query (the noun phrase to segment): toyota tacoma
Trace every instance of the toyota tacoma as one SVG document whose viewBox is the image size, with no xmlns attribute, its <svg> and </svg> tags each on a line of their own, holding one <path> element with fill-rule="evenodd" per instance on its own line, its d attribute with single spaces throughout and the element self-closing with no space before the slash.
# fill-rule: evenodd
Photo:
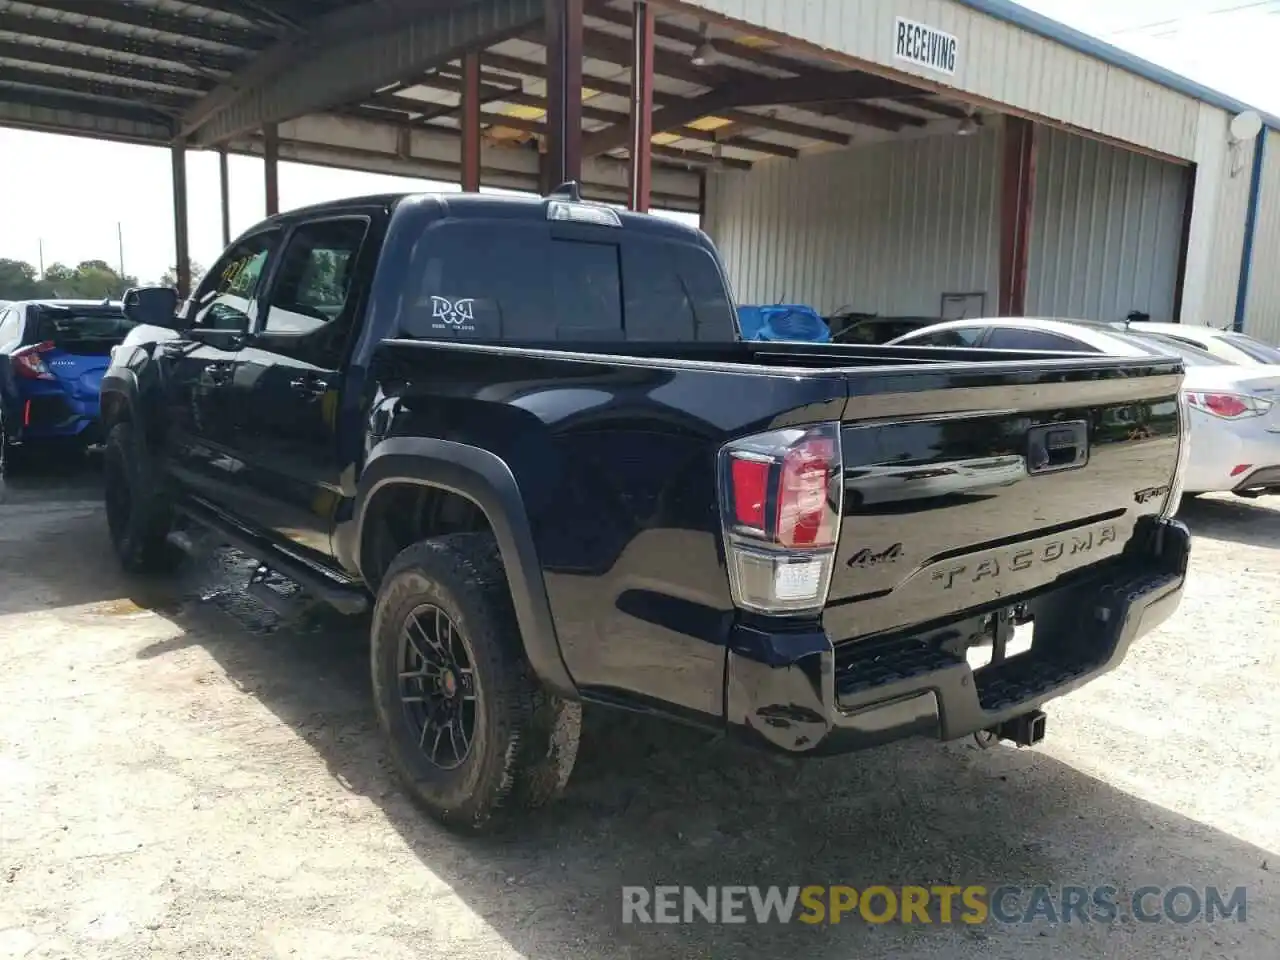
<svg viewBox="0 0 1280 960">
<path fill-rule="evenodd" d="M 406 790 L 440 821 L 471 830 L 554 797 L 572 769 L 584 701 L 676 718 L 797 756 L 841 753 L 916 735 L 947 740 L 973 734 L 1030 745 L 1044 736 L 1042 705 L 1117 666 L 1132 643 L 1172 614 L 1183 590 L 1190 536 L 1174 516 L 1186 449 L 1177 358 L 1116 358 L 1047 352 L 742 341 L 722 263 L 709 238 L 694 228 L 585 202 L 571 183 L 544 198 L 410 195 L 353 199 L 272 216 L 237 239 L 185 303 L 165 287 L 130 290 L 124 308 L 135 326 L 102 380 L 106 515 L 115 552 L 129 572 L 166 571 L 177 548 L 211 536 L 259 560 L 250 589 L 288 601 L 271 583 L 278 574 L 345 613 L 371 613 L 370 665 L 375 709 Z"/>
</svg>

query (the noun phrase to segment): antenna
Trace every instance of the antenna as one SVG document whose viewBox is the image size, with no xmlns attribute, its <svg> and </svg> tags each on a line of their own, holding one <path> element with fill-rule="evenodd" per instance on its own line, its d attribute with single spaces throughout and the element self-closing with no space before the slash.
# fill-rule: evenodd
<svg viewBox="0 0 1280 960">
<path fill-rule="evenodd" d="M 569 180 L 561 184 L 550 193 L 549 197 L 569 200 L 575 202 L 581 202 L 581 190 L 580 183 L 575 180 Z"/>
</svg>

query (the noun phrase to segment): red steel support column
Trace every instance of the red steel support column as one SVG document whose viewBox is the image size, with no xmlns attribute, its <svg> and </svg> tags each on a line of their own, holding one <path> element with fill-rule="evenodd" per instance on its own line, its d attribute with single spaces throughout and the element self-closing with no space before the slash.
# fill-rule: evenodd
<svg viewBox="0 0 1280 960">
<path fill-rule="evenodd" d="M 175 140 L 171 148 L 175 241 L 175 269 L 177 289 L 180 298 L 185 300 L 190 294 L 190 281 L 191 277 L 189 253 L 187 185 L 185 157 L 185 141 Z"/>
<path fill-rule="evenodd" d="M 1034 197 L 1036 157 L 1035 123 L 1018 117 L 1005 117 L 1000 212 L 1000 254 L 998 312 L 1004 316 L 1025 316 L 1032 204 Z"/>
<path fill-rule="evenodd" d="M 276 124 L 269 124 L 263 128 L 264 140 L 264 164 L 266 211 L 267 216 L 272 216 L 279 213 L 278 167 L 278 130 Z"/>
<path fill-rule="evenodd" d="M 631 150 L 629 207 L 637 212 L 648 212 L 650 205 L 652 170 L 652 153 L 651 149 L 653 98 L 655 16 L 648 0 L 636 0 L 632 27 L 631 116 Z"/>
<path fill-rule="evenodd" d="M 583 34 L 583 0 L 546 0 L 547 91 L 548 108 L 547 121 L 547 144 L 548 178 L 553 186 L 569 180 L 581 181 L 582 159 L 581 143 Z"/>
<path fill-rule="evenodd" d="M 480 89 L 481 74 L 480 67 L 480 56 L 478 52 L 471 52 L 464 55 L 462 60 L 463 72 L 461 130 L 462 143 L 461 152 L 461 184 L 464 192 L 479 193 L 481 176 Z"/>
</svg>

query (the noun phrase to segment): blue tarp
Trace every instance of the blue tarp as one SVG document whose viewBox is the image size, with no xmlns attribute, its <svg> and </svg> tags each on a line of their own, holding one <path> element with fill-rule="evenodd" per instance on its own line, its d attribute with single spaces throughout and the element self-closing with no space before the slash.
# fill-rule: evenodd
<svg viewBox="0 0 1280 960">
<path fill-rule="evenodd" d="M 738 311 L 743 338 L 748 340 L 771 341 L 792 341 L 826 343 L 831 342 L 830 330 L 823 318 L 812 307 L 794 304 L 778 304 L 765 306 L 739 306 Z"/>
</svg>

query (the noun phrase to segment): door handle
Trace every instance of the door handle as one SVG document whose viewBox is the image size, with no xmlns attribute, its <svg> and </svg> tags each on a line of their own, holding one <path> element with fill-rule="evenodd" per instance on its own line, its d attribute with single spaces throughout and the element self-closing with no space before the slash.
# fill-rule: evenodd
<svg viewBox="0 0 1280 960">
<path fill-rule="evenodd" d="M 296 391 L 302 392 L 314 397 L 320 397 L 328 392 L 329 386 L 325 380 L 315 376 L 304 376 L 290 380 L 290 386 Z"/>
<path fill-rule="evenodd" d="M 206 376 L 209 382 L 213 385 L 223 385 L 230 381 L 233 369 L 232 364 L 228 363 L 214 363 L 207 366 L 205 370 Z"/>
</svg>

